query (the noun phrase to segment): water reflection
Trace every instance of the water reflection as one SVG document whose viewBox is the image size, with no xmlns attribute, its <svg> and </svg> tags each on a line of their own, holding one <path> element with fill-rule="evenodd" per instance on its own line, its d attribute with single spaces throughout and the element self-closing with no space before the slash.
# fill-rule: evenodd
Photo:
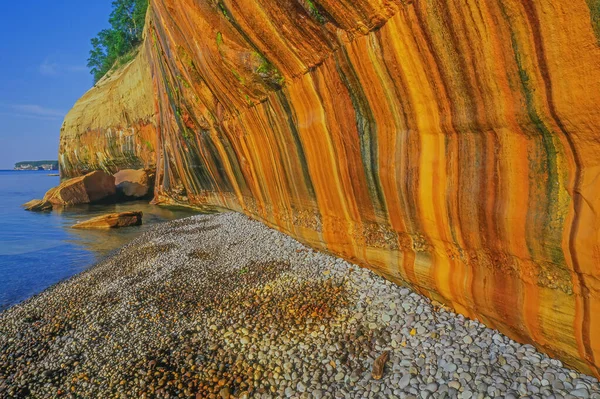
<svg viewBox="0 0 600 399">
<path fill-rule="evenodd" d="M 55 211 L 56 215 L 62 218 L 70 238 L 65 240 L 75 245 L 80 245 L 102 257 L 126 244 L 134 238 L 154 225 L 165 221 L 178 219 L 199 213 L 188 208 L 159 206 L 151 205 L 144 201 L 136 201 L 118 204 L 100 205 L 84 205 Z M 74 229 L 70 227 L 79 222 L 107 213 L 127 212 L 128 211 L 143 211 L 143 224 L 139 226 L 134 226 L 117 229 L 98 230 Z"/>
</svg>

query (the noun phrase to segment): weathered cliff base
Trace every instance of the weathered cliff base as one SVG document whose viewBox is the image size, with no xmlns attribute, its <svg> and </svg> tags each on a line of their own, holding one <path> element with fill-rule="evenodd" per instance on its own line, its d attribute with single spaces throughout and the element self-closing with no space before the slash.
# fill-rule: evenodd
<svg viewBox="0 0 600 399">
<path fill-rule="evenodd" d="M 522 342 L 527 342 L 585 372 L 600 376 L 600 134 L 600 21 L 597 1 L 493 0 L 470 2 L 455 0 L 317 0 L 192 1 L 151 0 L 144 43 L 137 60 L 119 76 L 93 89 L 94 103 L 82 100 L 67 118 L 61 140 L 61 165 L 64 175 L 76 175 L 82 167 L 122 168 L 134 163 L 155 163 L 157 171 L 155 201 L 219 206 L 244 212 L 306 243 L 371 268 L 392 281 L 408 283 L 418 291 Z M 135 122 L 141 120 L 154 135 L 153 152 L 144 152 L 140 137 L 124 143 L 114 128 L 139 130 Z M 113 93 L 134 84 L 143 89 Z M 137 103 L 142 103 L 144 112 L 132 113 Z M 115 116 L 104 123 L 95 115 Z M 90 150 L 83 156 L 82 143 Z"/>
<path fill-rule="evenodd" d="M 173 398 L 315 398 L 418 397 L 422 398 L 531 397 L 577 397 L 600 398 L 600 385 L 596 379 L 562 367 L 561 362 L 537 352 L 531 345 L 521 345 L 479 323 L 457 315 L 419 295 L 339 259 L 316 252 L 298 242 L 238 213 L 194 217 L 159 225 L 90 270 L 0 314 L 0 397 Z M 384 353 L 390 354 L 379 381 L 372 376 L 374 362 Z"/>
</svg>

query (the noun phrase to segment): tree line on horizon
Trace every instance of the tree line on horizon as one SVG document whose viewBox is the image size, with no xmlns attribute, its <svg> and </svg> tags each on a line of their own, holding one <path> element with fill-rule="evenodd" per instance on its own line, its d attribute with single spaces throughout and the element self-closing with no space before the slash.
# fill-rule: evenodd
<svg viewBox="0 0 600 399">
<path fill-rule="evenodd" d="M 107 74 L 113 67 L 122 65 L 133 59 L 136 50 L 142 42 L 142 37 L 145 21 L 145 17 L 148 5 L 148 0 L 114 0 L 112 3 L 112 11 L 110 15 L 109 21 L 111 28 L 102 30 L 98 35 L 91 40 L 92 47 L 87 65 L 90 69 L 90 73 L 94 76 L 94 84 Z"/>
</svg>

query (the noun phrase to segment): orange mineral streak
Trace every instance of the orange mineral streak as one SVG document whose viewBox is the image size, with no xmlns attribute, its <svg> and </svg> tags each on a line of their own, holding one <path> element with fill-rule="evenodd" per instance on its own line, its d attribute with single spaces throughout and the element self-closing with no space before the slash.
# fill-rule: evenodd
<svg viewBox="0 0 600 399">
<path fill-rule="evenodd" d="M 144 44 L 136 60 L 84 96 L 67 119 L 61 138 L 61 166 L 64 175 L 76 175 L 87 169 L 135 163 L 157 165 L 155 202 L 221 207 L 241 211 L 311 245 L 349 259 L 483 322 L 522 342 L 528 342 L 579 369 L 600 377 L 600 82 L 599 11 L 593 1 L 445 0 L 214 0 L 151 0 Z M 140 140 L 149 140 L 152 151 L 145 152 Z"/>
</svg>

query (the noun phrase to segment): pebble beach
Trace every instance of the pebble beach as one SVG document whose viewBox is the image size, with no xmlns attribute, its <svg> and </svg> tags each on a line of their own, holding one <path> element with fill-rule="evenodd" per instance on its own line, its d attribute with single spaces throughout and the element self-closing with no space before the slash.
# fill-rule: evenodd
<svg viewBox="0 0 600 399">
<path fill-rule="evenodd" d="M 0 398 L 442 398 L 600 398 L 599 380 L 564 367 L 560 361 L 546 357 L 532 346 L 519 344 L 475 321 L 469 320 L 403 287 L 390 283 L 372 272 L 326 254 L 316 252 L 293 239 L 237 213 L 201 215 L 157 225 L 97 265 L 0 314 Z"/>
</svg>

